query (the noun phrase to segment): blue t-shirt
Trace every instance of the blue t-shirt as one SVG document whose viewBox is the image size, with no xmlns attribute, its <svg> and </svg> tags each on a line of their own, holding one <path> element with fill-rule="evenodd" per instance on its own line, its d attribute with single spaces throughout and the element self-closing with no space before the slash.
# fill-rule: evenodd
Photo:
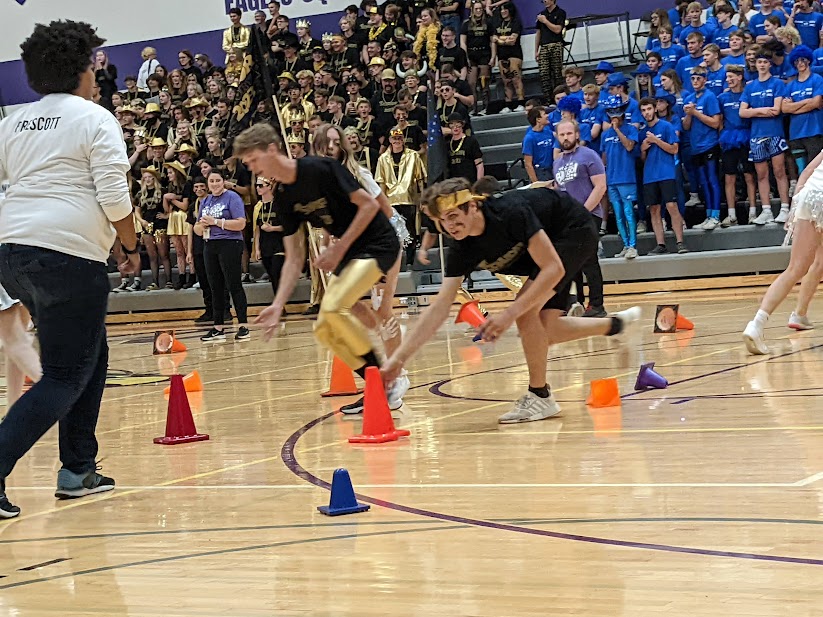
<svg viewBox="0 0 823 617">
<path fill-rule="evenodd" d="M 225 190 L 220 196 L 208 195 L 201 201 L 200 210 L 200 219 L 207 215 L 217 219 L 223 219 L 227 220 L 245 218 L 245 210 L 242 198 L 235 191 Z M 222 230 L 219 225 L 208 226 L 208 236 L 203 238 L 209 241 L 226 239 L 229 240 L 243 240 L 243 231 Z"/>
<path fill-rule="evenodd" d="M 720 105 L 724 120 L 723 125 L 724 131 L 739 130 L 749 130 L 751 125 L 751 119 L 747 118 L 741 118 L 739 113 L 740 103 L 743 93 L 734 93 L 728 90 L 718 96 L 718 101 Z"/>
<path fill-rule="evenodd" d="M 696 28 L 691 25 L 684 26 L 681 31 L 677 40 L 681 45 L 685 46 L 686 44 L 688 35 L 693 32 L 698 32 L 703 35 L 704 39 L 703 45 L 707 45 L 713 42 L 714 29 L 708 24 L 704 24 Z"/>
<path fill-rule="evenodd" d="M 773 10 L 766 14 L 759 12 L 753 16 L 749 21 L 749 30 L 755 39 L 759 36 L 764 36 L 767 34 L 765 28 L 765 22 L 768 17 L 772 15 L 776 15 L 780 21 L 782 26 L 786 26 L 786 18 L 783 12 Z"/>
<path fill-rule="evenodd" d="M 663 48 L 658 45 L 653 50 L 659 53 L 662 59 L 662 64 L 660 68 L 659 73 L 665 70 L 677 68 L 676 67 L 678 60 L 686 55 L 686 50 L 681 46 L 676 44 L 672 44 L 667 48 Z"/>
<path fill-rule="evenodd" d="M 758 108 L 773 107 L 776 98 L 783 96 L 784 83 L 776 77 L 770 77 L 764 81 L 757 79 L 746 85 L 741 100 L 752 108 Z M 783 119 L 779 115 L 775 117 L 763 118 L 751 118 L 751 140 L 770 137 L 784 137 L 783 124 Z"/>
<path fill-rule="evenodd" d="M 735 65 L 745 66 L 745 52 L 743 52 L 738 55 L 730 55 L 726 56 L 721 59 L 721 63 L 725 66 L 734 64 Z"/>
<path fill-rule="evenodd" d="M 673 8 L 668 10 L 668 14 L 669 20 L 672 26 L 680 26 L 680 13 L 677 8 Z"/>
<path fill-rule="evenodd" d="M 601 157 L 587 147 L 581 146 L 570 153 L 564 153 L 554 161 L 553 169 L 556 182 L 559 188 L 581 204 L 585 203 L 592 191 L 593 185 L 590 177 L 605 174 L 604 166 Z M 593 215 L 603 217 L 602 205 L 599 204 L 591 211 Z"/>
<path fill-rule="evenodd" d="M 729 42 L 730 34 L 739 28 L 731 23 L 728 28 L 722 28 L 718 27 L 713 34 L 713 43 L 717 45 L 721 50 L 729 48 Z"/>
<path fill-rule="evenodd" d="M 580 141 L 584 143 L 586 147 L 590 147 L 591 137 L 591 125 L 587 124 L 580 123 L 579 118 L 576 120 L 578 121 L 579 135 Z M 556 131 L 555 130 L 553 141 L 553 149 L 561 150 L 561 147 L 556 135 Z"/>
<path fill-rule="evenodd" d="M 643 120 L 638 101 L 632 98 L 629 98 L 627 107 L 624 116 L 624 121 L 628 123 L 642 124 Z"/>
<path fill-rule="evenodd" d="M 802 44 L 807 46 L 813 50 L 819 49 L 820 44 L 820 32 L 823 27 L 823 14 L 815 12 L 806 13 L 796 12 L 794 19 L 794 24 L 800 35 Z"/>
<path fill-rule="evenodd" d="M 713 129 L 702 122 L 697 118 L 693 116 L 691 119 L 691 127 L 688 131 L 692 154 L 694 155 L 706 152 L 717 146 L 719 137 L 717 129 Z M 713 116 L 721 114 L 721 108 L 714 94 L 704 88 L 703 92 L 699 97 L 697 93 L 689 94 L 684 100 L 684 105 L 691 103 L 695 104 L 696 109 L 702 113 L 709 116 Z"/>
<path fill-rule="evenodd" d="M 779 64 L 772 63 L 770 70 L 770 73 L 774 76 L 784 81 L 797 75 L 797 70 L 788 63 L 788 56 L 785 56 L 783 62 Z"/>
<path fill-rule="evenodd" d="M 528 131 L 523 141 L 522 148 L 522 154 L 532 156 L 533 160 L 533 165 L 537 168 L 542 168 L 551 169 L 553 162 L 553 152 L 552 147 L 554 139 L 551 131 L 548 127 L 544 127 L 542 131 L 536 131 L 532 130 Z"/>
<path fill-rule="evenodd" d="M 635 161 L 640 150 L 639 137 L 639 131 L 633 125 L 624 123 L 621 127 L 621 132 L 629 139 L 635 142 L 635 148 L 630 152 L 626 150 L 614 129 L 610 127 L 602 136 L 602 146 L 606 159 L 606 173 L 608 185 L 623 184 L 636 184 L 636 176 Z"/>
<path fill-rule="evenodd" d="M 582 108 L 578 118 L 579 124 L 588 126 L 588 133 L 591 138 L 591 129 L 596 125 L 600 125 L 608 119 L 603 106 L 599 105 L 592 109 L 584 105 Z M 587 145 L 597 153 L 601 153 L 601 146 L 602 132 L 596 139 L 590 139 Z"/>
<path fill-rule="evenodd" d="M 646 158 L 644 166 L 643 179 L 644 185 L 666 180 L 674 180 L 676 176 L 676 168 L 675 155 L 666 152 L 656 144 L 652 144 L 646 152 Z M 645 131 L 639 137 L 641 144 L 649 131 L 666 143 L 671 144 L 678 143 L 677 135 L 673 126 L 665 120 L 658 120 L 653 127 L 646 127 Z"/>
<path fill-rule="evenodd" d="M 695 57 L 690 56 L 685 56 L 679 60 L 675 69 L 682 82 L 684 91 L 692 92 L 691 79 L 690 80 L 692 70 L 703 62 L 702 55 Z"/>
<path fill-rule="evenodd" d="M 567 96 L 570 98 L 574 98 L 578 99 L 581 103 L 581 105 L 585 105 L 584 93 L 582 89 L 581 90 L 574 92 L 569 93 Z"/>
<path fill-rule="evenodd" d="M 723 92 L 727 86 L 726 81 L 726 72 L 725 67 L 721 66 L 717 71 L 707 70 L 707 78 L 705 88 L 710 91 L 716 96 Z"/>
<path fill-rule="evenodd" d="M 789 138 L 792 140 L 815 136 L 823 135 L 823 109 L 819 108 L 809 112 L 798 114 L 789 114 L 790 120 Z M 796 103 L 819 96 L 823 94 L 823 77 L 812 73 L 806 81 L 793 80 L 784 86 L 784 93 L 785 97 Z"/>
</svg>

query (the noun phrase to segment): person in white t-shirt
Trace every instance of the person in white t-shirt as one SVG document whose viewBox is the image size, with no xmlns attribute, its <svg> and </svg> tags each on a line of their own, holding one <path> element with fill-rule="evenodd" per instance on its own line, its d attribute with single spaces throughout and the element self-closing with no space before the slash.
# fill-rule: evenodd
<svg viewBox="0 0 823 617">
<path fill-rule="evenodd" d="M 21 512 L 5 495 L 5 481 L 18 461 L 55 423 L 59 423 L 59 450 L 62 467 L 58 472 L 56 498 L 69 499 L 114 489 L 114 481 L 96 472 L 98 446 L 95 433 L 108 365 L 105 323 L 109 285 L 106 265 L 115 237 L 119 237 L 127 259 L 119 266 L 122 272 L 133 272 L 141 267 L 126 175 L 130 168 L 120 126 L 112 114 L 91 101 L 95 78 L 91 54 L 104 42 L 89 24 L 65 20 L 36 25 L 32 34 L 20 47 L 30 87 L 44 98 L 17 110 L 0 124 L 0 181 L 10 184 L 0 208 L 0 283 L 29 310 L 36 325 L 44 376 L 10 408 L 0 427 L 0 518 L 14 518 Z"/>
</svg>

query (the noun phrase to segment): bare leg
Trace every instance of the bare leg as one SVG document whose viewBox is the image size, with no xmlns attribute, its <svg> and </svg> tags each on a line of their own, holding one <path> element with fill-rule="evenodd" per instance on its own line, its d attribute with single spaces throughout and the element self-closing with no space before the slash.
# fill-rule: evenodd
<svg viewBox="0 0 823 617">
<path fill-rule="evenodd" d="M 808 311 L 809 306 L 823 276 L 823 242 L 818 247 L 814 261 L 806 274 L 803 278 L 801 284 L 795 312 L 799 316 L 806 316 Z"/>
<path fill-rule="evenodd" d="M 772 166 L 777 186 L 781 204 L 789 204 L 789 183 L 786 171 L 785 155 L 781 153 L 772 158 Z"/>
<path fill-rule="evenodd" d="M 665 245 L 665 239 L 660 205 L 651 205 L 649 209 L 651 221 L 656 241 L 658 245 Z"/>
<path fill-rule="evenodd" d="M 815 229 L 812 223 L 807 220 L 798 220 L 795 225 L 791 251 L 790 262 L 785 271 L 770 285 L 761 302 L 760 309 L 771 315 L 774 311 L 787 296 L 793 288 L 809 270 L 819 249 L 821 241 L 821 236 Z"/>
<path fill-rule="evenodd" d="M 746 185 L 749 204 L 750 209 L 752 208 L 756 208 L 756 198 L 757 188 L 754 176 L 749 173 L 745 173 L 744 177 Z"/>
<path fill-rule="evenodd" d="M 755 168 L 757 176 L 757 182 L 762 205 L 763 209 L 770 209 L 770 201 L 769 197 L 770 193 L 769 178 L 769 166 L 768 161 L 765 162 L 755 163 Z"/>
<path fill-rule="evenodd" d="M 677 203 L 672 202 L 667 204 L 667 210 L 671 218 L 672 227 L 678 244 L 683 242 L 683 233 L 684 221 L 679 211 Z"/>
</svg>

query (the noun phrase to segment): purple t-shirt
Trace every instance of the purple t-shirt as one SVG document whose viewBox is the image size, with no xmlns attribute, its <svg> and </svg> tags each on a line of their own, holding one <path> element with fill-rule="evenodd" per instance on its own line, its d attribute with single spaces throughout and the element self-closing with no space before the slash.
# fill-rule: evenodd
<svg viewBox="0 0 823 617">
<path fill-rule="evenodd" d="M 206 215 L 219 219 L 227 220 L 245 218 L 245 210 L 242 198 L 235 191 L 227 190 L 222 194 L 216 197 L 211 194 L 207 195 L 201 203 L 200 212 L 200 218 Z M 208 235 L 207 240 L 243 240 L 243 231 L 234 231 L 221 229 L 219 225 L 213 225 L 208 228 Z"/>
<path fill-rule="evenodd" d="M 570 195 L 574 199 L 582 204 L 586 202 L 593 189 L 593 184 L 590 177 L 605 174 L 605 168 L 601 159 L 594 151 L 587 147 L 580 146 L 572 152 L 563 154 L 553 162 L 553 168 L 555 179 L 559 188 Z M 590 213 L 603 219 L 602 205 L 598 204 Z"/>
</svg>

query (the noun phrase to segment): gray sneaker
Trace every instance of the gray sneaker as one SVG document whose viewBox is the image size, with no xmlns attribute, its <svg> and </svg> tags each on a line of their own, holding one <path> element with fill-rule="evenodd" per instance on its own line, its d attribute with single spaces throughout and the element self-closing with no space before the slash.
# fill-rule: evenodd
<svg viewBox="0 0 823 617">
<path fill-rule="evenodd" d="M 115 481 L 111 478 L 106 477 L 94 471 L 89 472 L 86 474 L 76 474 L 65 468 L 59 470 L 57 478 L 57 490 L 54 496 L 59 499 L 74 499 L 98 493 L 110 491 L 115 488 Z"/>
<path fill-rule="evenodd" d="M 550 391 L 549 398 L 542 398 L 529 391 L 515 403 L 514 408 L 499 418 L 498 422 L 502 424 L 508 424 L 537 421 L 558 415 L 562 411 Z"/>
</svg>

